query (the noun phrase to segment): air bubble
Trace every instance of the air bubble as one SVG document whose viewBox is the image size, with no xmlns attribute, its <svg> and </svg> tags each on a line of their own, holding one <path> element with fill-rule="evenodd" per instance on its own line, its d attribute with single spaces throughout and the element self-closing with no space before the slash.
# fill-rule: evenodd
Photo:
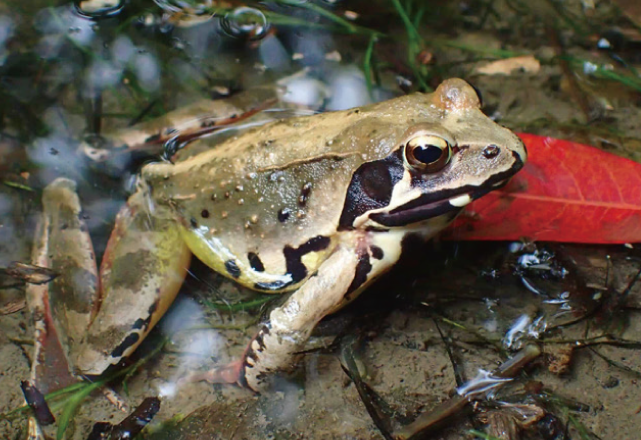
<svg viewBox="0 0 641 440">
<path fill-rule="evenodd" d="M 233 11 L 226 14 L 221 20 L 221 28 L 229 35 L 235 37 L 246 37 L 252 40 L 259 40 L 266 36 L 269 26 L 266 17 L 260 10 L 249 7 L 238 7 Z"/>
<path fill-rule="evenodd" d="M 94 19 L 97 19 L 109 17 L 119 14 L 123 9 L 125 1 L 123 0 L 76 0 L 74 3 L 74 8 L 77 13 L 82 16 Z"/>
<path fill-rule="evenodd" d="M 298 7 L 303 4 L 308 3 L 309 0 L 287 0 L 279 2 L 279 5 L 283 7 L 289 7 L 287 6 L 294 7 Z"/>
<path fill-rule="evenodd" d="M 176 27 L 188 27 L 208 21 L 214 16 L 214 4 L 213 0 L 186 1 L 182 0 L 153 0 L 164 12 L 163 21 L 165 24 L 164 28 L 160 29 L 162 33 L 170 33 Z"/>
</svg>

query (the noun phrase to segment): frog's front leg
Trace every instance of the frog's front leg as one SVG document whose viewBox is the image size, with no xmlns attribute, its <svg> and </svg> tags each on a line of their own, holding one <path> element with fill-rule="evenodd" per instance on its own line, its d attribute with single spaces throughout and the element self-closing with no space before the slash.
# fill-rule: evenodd
<svg viewBox="0 0 641 440">
<path fill-rule="evenodd" d="M 384 255 L 378 244 L 378 235 L 370 233 L 354 234 L 341 242 L 313 276 L 289 297 L 285 303 L 271 312 L 268 320 L 249 344 L 240 360 L 224 367 L 210 371 L 204 379 L 216 383 L 226 383 L 235 382 L 256 391 L 260 391 L 268 386 L 268 380 L 272 373 L 289 369 L 320 320 L 354 299 L 369 283 L 392 266 L 397 260 L 400 254 L 400 241 Z"/>
<path fill-rule="evenodd" d="M 163 218 L 162 213 L 151 213 L 144 193 L 139 192 L 133 195 L 118 215 L 98 276 L 91 242 L 81 217 L 81 210 L 73 180 L 59 178 L 48 186 L 43 193 L 43 212 L 33 254 L 34 263 L 52 268 L 61 275 L 47 286 L 34 286 L 28 293 L 40 342 L 47 342 L 46 332 L 55 329 L 71 368 L 76 375 L 93 375 L 102 373 L 110 365 L 117 363 L 135 349 L 170 305 L 181 286 L 189 264 L 190 254 L 171 218 Z M 45 390 L 56 377 L 42 378 L 49 368 L 39 368 L 38 360 L 54 359 L 47 355 L 47 348 L 37 344 L 32 375 L 34 380 Z"/>
</svg>

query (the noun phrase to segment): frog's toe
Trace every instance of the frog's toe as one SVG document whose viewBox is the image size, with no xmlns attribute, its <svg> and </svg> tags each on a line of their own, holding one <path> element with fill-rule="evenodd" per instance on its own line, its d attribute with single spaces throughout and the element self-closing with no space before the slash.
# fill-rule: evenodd
<svg viewBox="0 0 641 440">
<path fill-rule="evenodd" d="M 231 362 L 225 365 L 214 368 L 205 373 L 204 381 L 205 380 L 210 383 L 239 383 L 243 369 L 243 362 L 240 360 Z"/>
<path fill-rule="evenodd" d="M 231 362 L 225 365 L 215 367 L 205 372 L 191 374 L 182 379 L 181 382 L 190 382 L 205 381 L 212 384 L 220 383 L 225 384 L 242 384 L 241 380 L 243 368 L 243 363 L 241 359 L 237 361 Z"/>
</svg>

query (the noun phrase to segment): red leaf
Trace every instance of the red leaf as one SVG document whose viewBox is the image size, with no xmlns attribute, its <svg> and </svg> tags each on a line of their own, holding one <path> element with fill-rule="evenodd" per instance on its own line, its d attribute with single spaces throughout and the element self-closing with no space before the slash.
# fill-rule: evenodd
<svg viewBox="0 0 641 440">
<path fill-rule="evenodd" d="M 641 241 L 641 164 L 603 151 L 593 147 L 557 139 L 526 134 L 519 134 L 527 147 L 529 155 L 527 164 L 506 186 L 483 197 L 469 205 L 464 212 L 446 232 L 447 238 L 461 240 L 515 240 L 526 238 L 534 240 L 588 243 L 621 243 Z"/>
</svg>

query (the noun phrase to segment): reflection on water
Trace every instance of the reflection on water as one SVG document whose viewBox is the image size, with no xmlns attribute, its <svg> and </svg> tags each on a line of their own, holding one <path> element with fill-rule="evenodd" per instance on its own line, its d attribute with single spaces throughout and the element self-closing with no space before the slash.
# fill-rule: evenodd
<svg viewBox="0 0 641 440">
<path fill-rule="evenodd" d="M 8 54 L 8 51 L 6 45 L 8 41 L 13 35 L 15 25 L 10 17 L 5 15 L 0 15 L 0 64 L 4 64 L 5 61 Z"/>
<path fill-rule="evenodd" d="M 211 368 L 212 361 L 224 363 L 231 361 L 224 349 L 225 341 L 221 334 L 214 329 L 207 329 L 205 317 L 200 305 L 191 298 L 179 297 L 173 305 L 170 311 L 163 319 L 161 325 L 162 332 L 172 337 L 172 344 L 179 349 L 181 354 L 178 358 L 176 367 L 171 376 L 158 385 L 158 394 L 164 398 L 171 398 L 181 391 L 181 387 L 189 384 L 180 385 L 179 380 L 200 369 Z"/>
<path fill-rule="evenodd" d="M 7 77 L 4 83 L 16 86 L 8 91 L 19 99 L 34 103 L 45 134 L 35 138 L 25 126 L 20 128 L 28 146 L 29 160 L 38 165 L 30 178 L 32 184 L 43 186 L 58 174 L 89 181 L 95 179 L 85 160 L 74 152 L 78 139 L 88 134 L 102 134 L 142 118 L 148 118 L 198 98 L 254 85 L 292 73 L 304 66 L 314 65 L 315 73 L 291 82 L 285 99 L 315 109 L 343 109 L 371 102 L 362 70 L 354 66 L 338 68 L 340 59 L 333 59 L 328 55 L 336 51 L 335 37 L 328 30 L 280 27 L 278 33 L 270 32 L 270 21 L 322 24 L 322 16 L 310 9 L 297 8 L 297 3 L 266 3 L 263 10 L 246 6 L 226 8 L 213 2 L 156 1 L 157 8 L 139 9 L 128 2 L 89 0 L 52 7 L 34 8 L 21 16 L 0 14 L 0 60 L 8 58 L 7 43 L 16 31 L 16 18 L 20 24 L 20 35 L 31 32 L 29 41 L 12 40 L 13 56 L 19 64 L 19 52 L 32 51 L 41 60 L 26 83 L 21 72 Z M 376 100 L 388 98 L 390 93 L 376 91 Z"/>
<path fill-rule="evenodd" d="M 47 8 L 35 12 L 33 19 L 33 27 L 41 36 L 36 46 L 36 53 L 41 57 L 45 59 L 58 59 L 55 61 L 61 61 L 68 55 L 62 51 L 69 50 L 69 43 L 76 45 L 81 48 L 89 46 L 95 38 L 94 22 L 84 17 L 80 16 L 72 5 L 66 5 L 64 6 Z"/>
</svg>

